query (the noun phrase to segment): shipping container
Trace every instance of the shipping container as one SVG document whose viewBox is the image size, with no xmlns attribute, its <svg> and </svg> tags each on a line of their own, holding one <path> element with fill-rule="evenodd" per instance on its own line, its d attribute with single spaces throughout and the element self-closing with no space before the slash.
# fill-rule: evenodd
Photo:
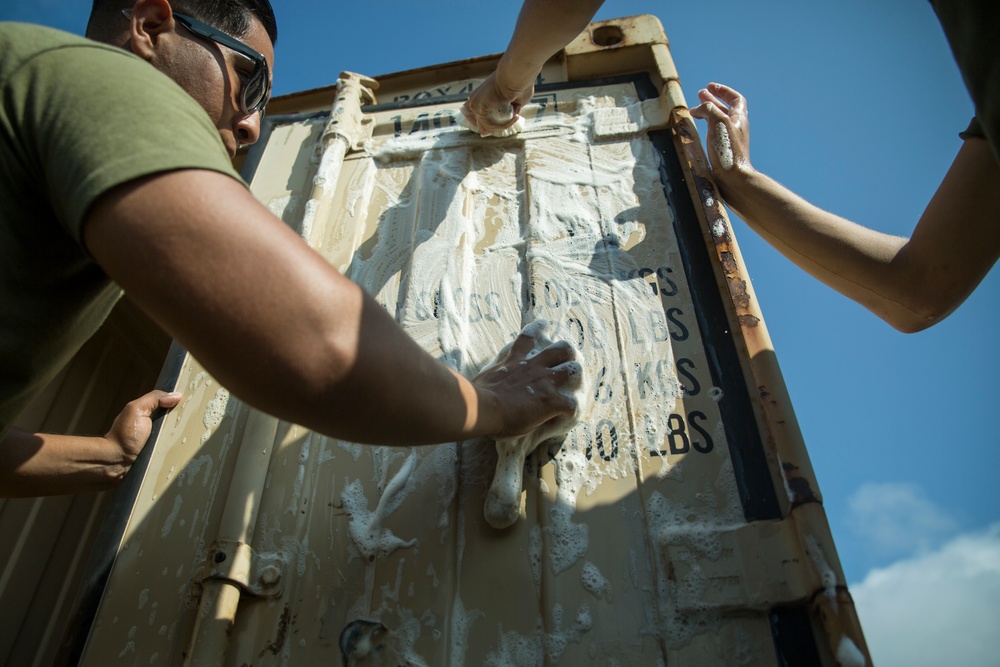
<svg viewBox="0 0 1000 667">
<path fill-rule="evenodd" d="M 496 66 L 498 55 L 374 77 L 343 71 L 333 86 L 277 98 L 269 106 L 262 139 L 240 158 L 253 194 L 338 269 L 365 288 L 430 353 L 470 378 L 526 325 L 544 320 L 550 337 L 569 340 L 579 352 L 587 390 L 580 421 L 562 440 L 545 443 L 525 460 L 519 510 L 511 526 L 493 529 L 483 515 L 498 458 L 492 441 L 477 440 L 422 447 L 373 447 L 337 440 L 258 412 L 239 400 L 127 302 L 23 421 L 27 427 L 100 429 L 129 398 L 153 383 L 186 393 L 182 404 L 162 418 L 134 470 L 116 494 L 4 502 L 0 512 L 8 538 L 1 584 L 5 664 L 156 665 L 869 665 L 870 659 L 827 522 L 817 484 L 747 272 L 686 104 L 661 23 L 651 15 L 596 22 L 544 66 L 520 134 L 483 138 L 458 123 L 462 101 Z"/>
</svg>

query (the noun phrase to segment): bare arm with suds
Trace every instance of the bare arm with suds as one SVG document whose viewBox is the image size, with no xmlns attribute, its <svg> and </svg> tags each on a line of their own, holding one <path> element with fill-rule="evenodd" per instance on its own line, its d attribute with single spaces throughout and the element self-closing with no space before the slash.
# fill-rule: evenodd
<svg viewBox="0 0 1000 667">
<path fill-rule="evenodd" d="M 520 108 L 529 102 L 533 94 L 535 80 L 545 62 L 580 34 L 603 4 L 603 0 L 524 0 L 511 40 L 495 71 L 475 90 L 462 108 L 462 112 L 476 130 L 483 134 L 497 132 L 511 126 L 517 119 Z M 508 105 L 513 105 L 514 115 L 508 122 L 498 124 L 495 120 L 495 110 Z"/>
<path fill-rule="evenodd" d="M 404 445 L 446 442 L 484 435 L 498 436 L 524 433 L 554 417 L 570 414 L 575 406 L 559 392 L 569 377 L 553 368 L 569 360 L 567 353 L 525 358 L 532 346 L 529 340 L 513 345 L 507 373 L 493 371 L 470 381 L 445 366 L 422 349 L 369 294 L 341 274 L 261 204 L 235 179 L 213 171 L 181 170 L 132 181 L 101 196 L 84 221 L 84 241 L 99 265 L 169 333 L 190 351 L 214 377 L 243 400 L 262 411 L 331 436 L 362 443 Z"/>
<path fill-rule="evenodd" d="M 1000 166 L 985 139 L 967 138 L 909 239 L 878 232 L 820 209 L 752 167 L 749 155 L 749 129 L 746 100 L 734 89 L 714 83 L 698 93 L 702 104 L 691 110 L 692 116 L 708 121 L 707 143 L 714 174 L 724 200 L 745 222 L 787 258 L 819 280 L 862 305 L 899 330 L 908 333 L 923 330 L 948 316 L 970 295 L 1000 256 Z"/>
</svg>

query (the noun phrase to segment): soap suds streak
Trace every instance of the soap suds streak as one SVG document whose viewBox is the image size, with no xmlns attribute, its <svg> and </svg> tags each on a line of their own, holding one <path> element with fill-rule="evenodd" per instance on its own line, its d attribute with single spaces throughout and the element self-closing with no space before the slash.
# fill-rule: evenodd
<svg viewBox="0 0 1000 667">
<path fill-rule="evenodd" d="M 346 485 L 340 496 L 344 509 L 350 517 L 350 535 L 354 544 L 363 557 L 371 561 L 375 558 L 384 558 L 398 549 L 412 547 L 417 544 L 417 539 L 405 540 L 398 537 L 390 530 L 382 527 L 383 521 L 398 508 L 404 497 L 404 490 L 412 472 L 417 454 L 412 453 L 390 482 L 381 496 L 374 511 L 369 511 L 363 485 L 358 479 Z"/>
<path fill-rule="evenodd" d="M 564 628 L 563 607 L 557 602 L 552 609 L 550 621 L 551 631 L 546 632 L 539 618 L 534 632 L 528 635 L 510 631 L 506 632 L 500 627 L 500 645 L 487 655 L 485 666 L 490 667 L 531 666 L 547 664 L 558 664 L 570 643 L 580 643 L 586 633 L 590 631 L 593 624 L 589 608 L 586 603 L 580 604 L 570 627 Z"/>
<path fill-rule="evenodd" d="M 734 165 L 734 156 L 728 129 L 724 123 L 720 122 L 716 124 L 716 136 L 713 142 L 713 147 L 719 160 L 721 166 L 726 170 L 732 169 Z"/>
</svg>

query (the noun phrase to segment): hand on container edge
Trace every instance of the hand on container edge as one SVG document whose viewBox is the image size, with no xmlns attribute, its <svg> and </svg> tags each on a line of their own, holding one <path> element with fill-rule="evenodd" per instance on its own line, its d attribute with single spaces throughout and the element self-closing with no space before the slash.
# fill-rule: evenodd
<svg viewBox="0 0 1000 667">
<path fill-rule="evenodd" d="M 735 187 L 739 182 L 740 177 L 754 171 L 750 161 L 748 112 L 745 98 L 737 91 L 727 86 L 711 82 L 707 87 L 698 92 L 700 105 L 689 110 L 692 116 L 706 121 L 708 125 L 706 139 L 708 156 L 715 176 L 722 190 L 722 195 L 726 197 L 726 189 Z"/>
<path fill-rule="evenodd" d="M 520 90 L 507 89 L 499 83 L 495 70 L 471 94 L 461 108 L 461 112 L 473 127 L 482 135 L 487 135 L 507 129 L 515 123 L 519 117 L 520 108 L 531 100 L 534 92 L 534 85 L 533 80 L 527 87 Z M 507 120 L 499 124 L 495 118 L 496 110 L 510 104 L 513 109 L 513 115 Z"/>
<path fill-rule="evenodd" d="M 582 377 L 582 370 L 571 345 L 564 341 L 558 341 L 529 356 L 535 348 L 533 338 L 522 333 L 498 359 L 495 363 L 483 370 L 472 382 L 480 388 L 495 395 L 502 418 L 503 429 L 491 437 L 507 437 L 525 434 L 550 421 L 573 415 L 578 407 L 574 392 L 579 389 Z"/>
<path fill-rule="evenodd" d="M 108 433 L 103 437 L 121 452 L 122 464 L 126 472 L 137 457 L 150 435 L 152 428 L 152 413 L 159 408 L 169 409 L 175 407 L 183 397 L 182 393 L 153 390 L 128 403 L 116 418 Z"/>
</svg>

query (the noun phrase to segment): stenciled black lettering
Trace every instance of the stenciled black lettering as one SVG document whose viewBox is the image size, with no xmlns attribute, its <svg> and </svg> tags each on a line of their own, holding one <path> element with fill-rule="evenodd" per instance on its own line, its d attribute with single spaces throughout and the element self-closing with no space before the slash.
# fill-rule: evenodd
<svg viewBox="0 0 1000 667">
<path fill-rule="evenodd" d="M 670 336 L 667 324 L 662 311 L 652 309 L 648 311 L 649 321 L 649 328 L 654 342 L 666 342 Z"/>
<path fill-rule="evenodd" d="M 591 345 L 597 349 L 604 349 L 607 345 L 607 331 L 604 324 L 604 321 L 593 316 L 589 316 L 587 321 L 590 331 L 590 337 Z"/>
<path fill-rule="evenodd" d="M 452 293 L 452 300 L 453 304 L 451 309 L 453 313 L 457 318 L 461 319 L 465 317 L 465 303 L 466 305 L 464 289 L 460 287 Z"/>
<path fill-rule="evenodd" d="M 435 129 L 439 129 L 442 127 L 448 127 L 456 125 L 457 123 L 455 119 L 453 110 L 448 109 L 436 112 L 433 117 L 433 125 Z M 443 119 L 446 119 L 448 123 L 442 124 Z"/>
<path fill-rule="evenodd" d="M 574 342 L 576 347 L 581 350 L 584 348 L 585 341 L 583 324 L 578 317 L 572 317 L 567 320 L 565 337 Z M 571 332 L 575 334 L 575 341 L 571 336 Z"/>
<path fill-rule="evenodd" d="M 639 327 L 635 319 L 634 313 L 630 310 L 627 314 L 627 318 L 629 322 L 632 338 L 632 342 L 636 344 L 643 344 L 647 342 L 640 332 Z"/>
<path fill-rule="evenodd" d="M 402 117 L 398 115 L 391 118 L 393 122 L 394 132 L 394 137 L 400 137 L 402 134 Z"/>
<path fill-rule="evenodd" d="M 704 444 L 697 440 L 693 440 L 692 445 L 695 450 L 701 453 L 710 453 L 714 448 L 714 443 L 709 433 L 697 422 L 708 420 L 707 416 L 703 413 L 699 411 L 693 411 L 688 414 L 688 420 L 693 430 L 698 432 L 705 440 Z"/>
<path fill-rule="evenodd" d="M 641 278 L 645 280 L 649 275 L 654 275 L 654 279 L 656 273 L 653 269 L 647 268 L 641 268 L 638 273 Z M 659 294 L 659 290 L 655 280 L 649 282 L 650 287 L 654 296 Z"/>
<path fill-rule="evenodd" d="M 543 287 L 543 292 L 545 296 L 545 303 L 550 308 L 559 308 L 562 301 L 562 291 L 560 286 L 557 282 L 550 280 L 546 280 Z"/>
<path fill-rule="evenodd" d="M 477 323 L 483 320 L 483 314 L 479 303 L 481 298 L 480 294 L 476 293 L 471 293 L 469 300 L 469 323 Z"/>
<path fill-rule="evenodd" d="M 487 321 L 495 322 L 499 321 L 501 315 L 499 302 L 500 298 L 500 294 L 490 291 L 485 296 L 485 300 L 487 307 L 487 311 L 485 317 Z"/>
<path fill-rule="evenodd" d="M 673 412 L 668 419 L 668 427 L 669 431 L 667 437 L 669 453 L 675 455 L 686 454 L 690 449 L 690 443 L 686 428 L 685 422 L 682 416 Z"/>
<path fill-rule="evenodd" d="M 685 396 L 694 396 L 699 394 L 701 390 L 700 384 L 695 376 L 688 371 L 688 369 L 695 369 L 696 367 L 693 361 L 686 358 L 679 358 L 676 363 L 677 375 L 682 376 L 688 381 L 683 383 Z"/>
<path fill-rule="evenodd" d="M 595 381 L 594 398 L 597 402 L 606 404 L 610 402 L 613 396 L 613 390 L 610 384 L 605 379 L 608 373 L 607 367 L 602 367 L 598 374 Z"/>
<path fill-rule="evenodd" d="M 619 450 L 617 430 L 615 424 L 610 420 L 605 418 L 599 421 L 595 428 L 596 436 L 596 445 L 599 456 L 606 461 L 613 461 L 618 455 Z M 610 453 L 607 452 L 604 434 L 606 430 L 608 434 L 608 439 L 611 449 Z"/>
<path fill-rule="evenodd" d="M 656 271 L 656 276 L 663 284 L 659 287 L 664 296 L 674 296 L 678 294 L 679 288 L 675 282 L 667 275 L 674 271 L 668 267 L 659 267 Z"/>
<path fill-rule="evenodd" d="M 651 374 L 651 370 L 652 362 L 647 361 L 643 363 L 635 362 L 636 378 L 636 383 L 639 391 L 639 395 L 642 400 L 656 395 L 656 391 Z"/>
<path fill-rule="evenodd" d="M 672 330 L 670 332 L 670 337 L 676 341 L 683 341 L 688 339 L 689 335 L 689 331 L 685 325 L 678 319 L 678 316 L 683 315 L 683 311 L 675 307 L 670 307 L 665 313 L 667 320 L 672 324 L 676 326 L 678 330 L 676 332 Z"/>
<path fill-rule="evenodd" d="M 411 128 L 409 134 L 419 132 L 430 131 L 430 125 L 429 114 L 425 112 L 418 115 L 414 120 Z M 420 94 L 417 94 L 414 99 L 419 99 Z"/>
<path fill-rule="evenodd" d="M 432 315 L 430 311 L 427 307 L 427 303 L 431 300 L 430 294 L 426 291 L 420 291 L 417 297 L 415 307 L 414 309 L 416 318 L 420 321 L 425 321 L 431 318 Z"/>
</svg>

